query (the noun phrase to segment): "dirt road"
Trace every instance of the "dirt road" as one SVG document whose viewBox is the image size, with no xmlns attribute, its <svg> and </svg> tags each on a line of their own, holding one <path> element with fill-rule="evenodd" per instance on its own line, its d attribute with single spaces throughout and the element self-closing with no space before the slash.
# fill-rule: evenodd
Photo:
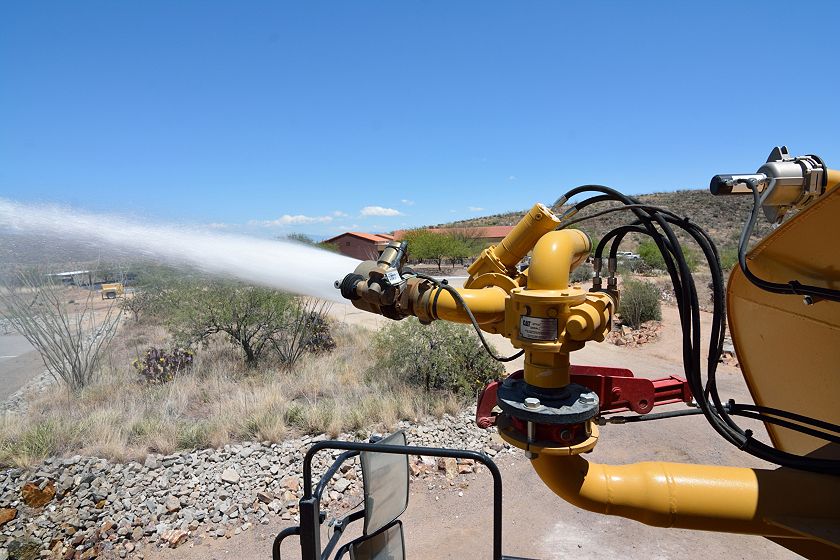
<svg viewBox="0 0 840 560">
<path fill-rule="evenodd" d="M 23 336 L 13 334 L 0 336 L 0 402 L 5 401 L 16 391 L 25 385 L 28 381 L 44 371 L 44 365 L 39 355 L 26 340 Z"/>
<path fill-rule="evenodd" d="M 575 508 L 553 494 L 538 479 L 521 452 L 496 457 L 504 479 L 504 554 L 549 559 L 573 558 L 578 559 L 622 558 L 645 560 L 687 557 L 742 559 L 787 559 L 800 557 L 760 537 L 654 528 L 634 521 L 589 513 Z M 483 473 L 458 495 L 458 488 L 428 487 L 429 481 L 413 481 L 409 509 L 403 517 L 406 530 L 407 558 L 488 558 L 491 550 L 491 500 L 489 474 Z M 713 432 L 702 417 L 694 416 L 630 425 L 610 425 L 602 428 L 600 443 L 588 459 L 596 462 L 617 464 L 648 460 L 758 467 L 767 466 L 730 446 Z M 638 375 L 652 378 L 681 373 L 677 310 L 671 306 L 663 309 L 664 330 L 659 340 L 638 349 L 592 343 L 572 356 L 573 363 L 627 367 Z M 270 557 L 272 538 L 283 526 L 258 526 L 229 540 L 206 538 L 201 543 L 173 550 L 165 549 L 146 550 L 146 560 L 178 560 Z M 718 382 L 723 395 L 743 402 L 750 399 L 738 369 L 721 365 Z M 377 327 L 388 320 L 336 304 L 331 314 L 349 322 Z M 493 343 L 502 354 L 514 351 L 505 338 L 492 336 Z M 293 537 L 284 548 L 284 558 L 299 558 Z M 508 365 L 511 371 L 521 367 L 521 359 Z M 708 327 L 710 316 L 703 313 L 704 327 Z"/>
</svg>

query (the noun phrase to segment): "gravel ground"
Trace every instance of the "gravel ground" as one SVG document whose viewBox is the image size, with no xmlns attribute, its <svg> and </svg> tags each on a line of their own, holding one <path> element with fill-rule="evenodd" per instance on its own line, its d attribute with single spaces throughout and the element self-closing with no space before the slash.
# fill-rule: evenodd
<svg viewBox="0 0 840 560">
<path fill-rule="evenodd" d="M 152 545 L 178 547 L 198 536 L 225 539 L 249 530 L 257 524 L 298 521 L 297 502 L 302 494 L 300 475 L 304 453 L 310 444 L 326 437 L 322 435 L 284 441 L 280 444 L 253 442 L 163 456 L 150 454 L 144 463 L 119 464 L 92 457 L 53 458 L 32 470 L 10 469 L 0 473 L 0 558 L 21 556 L 21 551 L 31 551 L 34 557 L 66 558 L 124 557 Z M 510 449 L 490 432 L 476 427 L 470 411 L 458 417 L 448 416 L 419 425 L 403 422 L 398 427 L 406 431 L 412 444 L 478 450 L 493 456 Z M 349 463 L 333 478 L 323 504 L 336 513 L 356 506 L 361 500 L 361 474 L 357 463 Z M 439 467 L 449 480 L 474 473 L 473 464 L 443 462 L 416 457 L 410 466 L 415 477 L 433 476 Z M 315 473 L 323 472 L 333 460 L 329 453 L 320 453 L 314 463 Z"/>
</svg>

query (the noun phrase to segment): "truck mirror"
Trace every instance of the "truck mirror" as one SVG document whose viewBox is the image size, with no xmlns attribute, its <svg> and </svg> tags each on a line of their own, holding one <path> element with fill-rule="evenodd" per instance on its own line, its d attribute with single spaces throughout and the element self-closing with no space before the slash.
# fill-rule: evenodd
<svg viewBox="0 0 840 560">
<path fill-rule="evenodd" d="M 404 543 L 402 525 L 399 521 L 384 529 L 368 537 L 363 537 L 354 542 L 350 548 L 350 556 L 351 560 L 405 560 Z"/>
<path fill-rule="evenodd" d="M 364 535 L 372 535 L 396 520 L 405 510 L 408 504 L 409 486 L 408 456 L 403 454 L 362 452 L 360 457 L 363 477 L 365 515 Z M 404 432 L 397 432 L 379 441 L 376 445 L 391 445 L 406 446 L 406 440 Z"/>
</svg>

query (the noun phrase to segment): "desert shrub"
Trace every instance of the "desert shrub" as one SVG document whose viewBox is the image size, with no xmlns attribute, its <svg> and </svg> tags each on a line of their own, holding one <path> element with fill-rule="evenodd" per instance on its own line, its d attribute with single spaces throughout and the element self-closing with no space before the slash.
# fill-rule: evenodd
<svg viewBox="0 0 840 560">
<path fill-rule="evenodd" d="M 652 269 L 662 270 L 666 270 L 665 262 L 663 257 L 657 246 L 653 241 L 648 239 L 640 243 L 638 249 L 638 253 L 642 261 Z M 687 265 L 690 271 L 694 271 L 697 267 L 698 263 L 697 255 L 691 247 L 681 244 L 682 251 Z"/>
<path fill-rule="evenodd" d="M 326 303 L 314 299 L 296 298 L 288 307 L 281 320 L 285 327 L 274 334 L 270 340 L 281 362 L 287 369 L 295 365 L 302 355 L 308 352 L 317 353 L 333 350 L 336 345 L 331 333 L 330 324 L 326 316 L 328 308 Z"/>
<path fill-rule="evenodd" d="M 591 281 L 593 274 L 593 269 L 591 264 L 587 263 L 582 263 L 581 265 L 571 271 L 569 279 L 570 283 L 585 283 Z"/>
<path fill-rule="evenodd" d="M 207 447 L 210 444 L 208 434 L 209 430 L 206 422 L 198 421 L 200 422 L 185 422 L 179 426 L 176 442 L 179 449 L 199 449 Z"/>
<path fill-rule="evenodd" d="M 619 272 L 623 272 L 626 270 L 632 273 L 643 275 L 647 275 L 653 273 L 653 267 L 645 260 L 641 258 L 636 259 L 628 259 L 620 261 L 618 266 Z"/>
<path fill-rule="evenodd" d="M 624 281 L 621 293 L 619 311 L 621 315 L 623 322 L 634 328 L 638 328 L 643 323 L 650 320 L 661 320 L 661 312 L 660 291 L 654 284 L 632 279 Z"/>
<path fill-rule="evenodd" d="M 471 328 L 441 321 L 424 326 L 413 318 L 380 330 L 374 337 L 375 365 L 369 374 L 379 379 L 395 379 L 410 385 L 423 387 L 426 391 L 437 390 L 451 391 L 466 396 L 471 396 L 488 382 L 499 377 L 505 369 L 487 354 Z"/>
<path fill-rule="evenodd" d="M 141 317 L 151 310 L 155 302 L 153 294 L 148 292 L 135 290 L 131 294 L 127 294 L 120 303 L 120 307 L 125 311 L 130 312 L 136 322 L 140 321 Z"/>
<path fill-rule="evenodd" d="M 146 351 L 142 357 L 135 360 L 132 365 L 137 372 L 148 382 L 152 384 L 170 382 L 178 375 L 189 369 L 193 362 L 194 356 L 191 351 L 180 348 L 176 348 L 168 352 L 162 349 L 151 348 Z"/>
<path fill-rule="evenodd" d="M 738 248 L 730 246 L 729 247 L 725 247 L 719 251 L 719 256 L 721 268 L 725 271 L 731 271 L 738 263 Z"/>
<path fill-rule="evenodd" d="M 54 455 L 59 449 L 61 441 L 61 436 L 55 423 L 48 420 L 41 422 L 35 423 L 25 428 L 19 433 L 4 434 L 0 441 L 0 464 L 11 463 L 25 464 L 30 461 L 40 461 L 47 457 Z"/>
<path fill-rule="evenodd" d="M 331 332 L 331 326 L 325 315 L 316 311 L 310 311 L 306 317 L 307 327 L 307 332 L 302 344 L 308 352 L 315 353 L 330 351 L 336 348 L 336 343 Z"/>
</svg>

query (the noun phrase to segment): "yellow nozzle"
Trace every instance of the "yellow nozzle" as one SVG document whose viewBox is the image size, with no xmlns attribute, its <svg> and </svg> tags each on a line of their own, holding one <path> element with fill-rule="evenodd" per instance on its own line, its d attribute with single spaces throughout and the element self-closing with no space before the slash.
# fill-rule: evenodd
<svg viewBox="0 0 840 560">
<path fill-rule="evenodd" d="M 515 267 L 528 253 L 542 236 L 556 228 L 560 223 L 559 218 L 545 205 L 538 203 L 524 216 L 511 232 L 506 235 L 498 245 L 485 249 L 481 255 L 468 269 L 470 277 L 464 285 L 468 289 L 480 275 L 491 273 L 506 275 L 515 274 Z"/>
</svg>

